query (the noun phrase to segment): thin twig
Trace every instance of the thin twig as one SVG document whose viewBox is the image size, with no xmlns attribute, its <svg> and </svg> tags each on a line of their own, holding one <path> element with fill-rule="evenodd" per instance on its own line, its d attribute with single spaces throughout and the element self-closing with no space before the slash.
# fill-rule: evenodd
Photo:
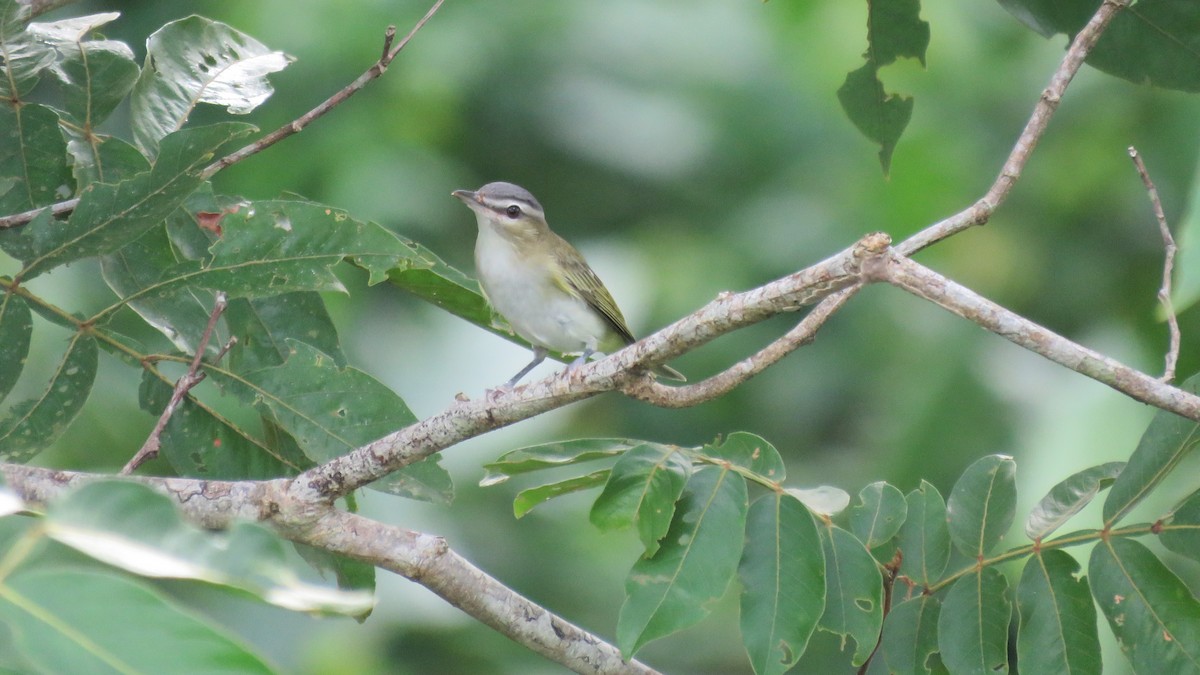
<svg viewBox="0 0 1200 675">
<path fill-rule="evenodd" d="M 218 292 L 209 319 L 196 347 L 195 354 L 186 373 L 177 381 L 169 401 L 147 439 L 141 447 L 120 471 L 120 475 L 129 475 L 144 463 L 158 456 L 161 446 L 161 435 L 170 419 L 189 391 L 205 379 L 206 373 L 199 369 L 207 346 L 214 332 L 217 322 L 227 306 L 227 298 L 225 292 Z M 217 357 L 218 361 L 237 340 L 232 337 L 220 351 Z"/>
<path fill-rule="evenodd" d="M 442 5 L 445 0 L 437 0 L 399 43 L 389 50 L 395 35 L 395 26 L 388 26 L 385 32 L 384 47 L 380 59 L 369 67 L 362 75 L 311 110 L 298 118 L 250 144 L 212 163 L 202 171 L 201 176 L 206 180 L 221 170 L 253 155 L 288 137 L 301 131 L 310 124 L 359 91 L 372 81 L 382 75 L 400 52 L 424 25 L 429 21 Z"/>
<path fill-rule="evenodd" d="M 814 341 L 817 332 L 831 316 L 861 289 L 861 284 L 842 290 L 828 297 L 812 309 L 793 329 L 755 354 L 735 364 L 724 371 L 699 382 L 683 386 L 670 386 L 664 385 L 649 377 L 636 379 L 621 390 L 627 395 L 660 407 L 675 408 L 689 407 L 722 396 L 764 370 L 795 350 Z"/>
<path fill-rule="evenodd" d="M 1023 169 L 1054 114 L 1067 87 L 1080 68 L 1089 53 L 1115 15 L 1130 4 L 1132 0 L 1104 0 L 1098 10 L 1076 36 L 1039 100 L 1004 164 L 999 175 L 985 195 L 965 210 L 921 230 L 896 246 L 896 250 L 903 255 L 911 255 L 945 238 L 976 225 L 983 225 L 1004 201 L 1019 178 Z"/>
<path fill-rule="evenodd" d="M 1158 192 L 1136 147 L 1130 146 L 1128 152 L 1145 187 L 1162 236 L 1165 252 L 1163 270 L 1162 283 L 1157 296 L 1164 309 L 1169 330 L 1169 347 L 1165 357 L 1164 375 L 1159 379 L 1164 382 L 1174 381 L 1181 342 L 1181 333 L 1171 299 L 1173 268 L 1177 248 L 1162 206 Z"/>
<path fill-rule="evenodd" d="M 354 81 L 305 114 L 250 144 L 213 162 L 202 170 L 201 177 L 206 181 L 220 171 L 263 150 L 288 137 L 297 133 L 347 99 L 384 73 L 398 54 L 439 9 L 445 0 L 437 0 L 399 43 L 391 47 L 395 34 L 395 26 L 389 26 L 385 32 L 384 49 L 380 59 Z M 0 230 L 26 224 L 47 208 L 57 217 L 69 214 L 77 207 L 80 199 L 76 198 L 0 218 Z"/>
</svg>

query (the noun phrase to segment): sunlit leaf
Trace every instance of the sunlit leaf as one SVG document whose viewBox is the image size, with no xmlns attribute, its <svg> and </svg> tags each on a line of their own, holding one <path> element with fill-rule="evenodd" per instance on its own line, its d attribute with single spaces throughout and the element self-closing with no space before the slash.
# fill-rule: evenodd
<svg viewBox="0 0 1200 675">
<path fill-rule="evenodd" d="M 87 39 L 95 29 L 118 18 L 119 13 L 112 12 L 65 19 L 52 22 L 36 22 L 29 25 L 28 31 L 35 39 L 56 49 L 60 56 L 49 70 L 62 85 L 66 113 L 76 125 L 90 131 L 105 120 L 131 89 L 140 74 L 132 50 L 121 41 Z"/>
<path fill-rule="evenodd" d="M 513 507 L 515 517 L 521 518 L 538 505 L 553 498 L 589 489 L 603 485 L 609 476 L 609 470 L 605 469 L 580 476 L 573 477 L 552 483 L 522 490 L 515 498 Z"/>
<path fill-rule="evenodd" d="M 30 16 L 30 3 L 7 0 L 0 2 L 0 54 L 5 55 L 0 67 L 0 99 L 19 100 L 37 84 L 38 74 L 55 62 L 57 53 L 52 46 L 40 43 L 26 29 Z"/>
<path fill-rule="evenodd" d="M 730 471 L 716 466 L 701 468 L 692 475 L 677 506 L 675 518 L 657 553 L 651 558 L 639 558 L 627 576 L 625 584 L 626 599 L 620 611 L 616 632 L 616 641 L 623 654 L 630 657 L 647 642 L 668 635 L 698 622 L 710 613 L 712 603 L 723 594 L 736 571 L 742 550 L 741 538 L 745 528 L 747 511 L 747 490 L 744 478 Z"/>
<path fill-rule="evenodd" d="M 843 529 L 830 525 L 825 528 L 821 539 L 825 558 L 826 604 L 819 626 L 824 630 L 842 636 L 842 649 L 847 637 L 852 637 L 856 644 L 851 663 L 856 666 L 861 665 L 873 651 L 877 642 L 883 619 L 883 595 L 882 578 L 877 563 L 859 540 Z"/>
<path fill-rule="evenodd" d="M 969 573 L 956 581 L 944 599 L 938 621 L 938 644 L 942 660 L 953 674 L 992 675 L 1008 673 L 1008 633 L 1011 614 L 1011 601 L 1007 582 L 1004 576 L 993 567 L 986 567 Z"/>
<path fill-rule="evenodd" d="M 224 106 L 229 113 L 244 114 L 252 111 L 274 92 L 265 75 L 284 69 L 292 59 L 284 53 L 271 50 L 253 38 L 222 23 L 197 16 L 191 16 L 165 25 L 148 38 L 146 63 L 132 93 L 131 103 L 134 137 L 141 148 L 150 155 L 163 137 L 182 128 L 199 102 Z"/>
<path fill-rule="evenodd" d="M 46 568 L 21 571 L 0 583 L 0 619 L 7 623 L 16 649 L 26 661 L 45 673 L 203 673 L 211 675 L 233 672 L 251 674 L 276 672 L 260 657 L 249 651 L 242 641 L 175 605 L 150 586 L 107 572 L 87 571 L 68 568 Z"/>
<path fill-rule="evenodd" d="M 987 554 L 1007 533 L 1015 515 L 1016 488 L 1015 483 L 1015 462 L 1009 457 L 1001 455 L 992 455 L 981 458 L 968 467 L 956 483 L 947 502 L 947 519 L 952 540 L 961 552 L 973 559 Z"/>
<path fill-rule="evenodd" d="M 148 487 L 134 482 L 109 481 L 89 483 L 53 503 L 47 512 L 45 529 L 50 537 L 100 560 L 142 576 L 192 579 L 241 589 L 275 605 L 297 611 L 320 611 L 354 615 L 368 610 L 374 602 L 370 594 L 350 593 L 301 581 L 285 557 L 283 541 L 259 525 L 242 522 L 223 532 L 205 531 L 183 520 L 169 498 Z"/>
<path fill-rule="evenodd" d="M 1100 646 L 1097 633 L 1096 614 L 1086 579 L 1078 576 L 1079 564 L 1072 556 L 1062 550 L 1047 550 L 1031 556 L 1027 561 L 1017 589 L 1017 603 L 1021 617 L 1017 641 L 1018 663 L 1022 671 L 1038 673 L 1067 673 L 1082 675 L 1101 672 Z"/>
<path fill-rule="evenodd" d="M 1125 516 L 1155 488 L 1195 446 L 1200 439 L 1200 424 L 1167 411 L 1158 411 L 1144 433 L 1125 467 L 1115 481 L 1104 504 L 1103 513 L 1105 524 L 1111 526 Z M 1192 376 L 1180 388 L 1196 394 L 1200 377 Z"/>
<path fill-rule="evenodd" d="M 42 394 L 14 405 L 0 421 L 0 460 L 11 462 L 25 462 L 46 447 L 63 433 L 79 412 L 89 395 L 96 375 L 98 351 L 95 339 L 77 332 L 69 342 L 65 353 Z"/>
<path fill-rule="evenodd" d="M 601 530 L 619 529 L 636 525 L 639 537 L 645 549 L 644 555 L 651 556 L 658 550 L 660 540 L 666 535 L 673 518 L 676 504 L 692 471 L 692 462 L 678 447 L 658 444 L 644 444 L 632 448 L 620 457 L 613 466 L 603 490 L 590 511 L 590 521 Z"/>
<path fill-rule="evenodd" d="M 826 591 L 824 578 L 825 564 L 818 531 L 811 515 L 799 501 L 789 496 L 772 492 L 757 500 L 750 507 L 746 525 L 746 543 L 738 570 L 743 589 L 741 600 L 741 634 L 753 668 L 758 675 L 783 673 L 790 669 L 804 652 L 809 639 L 823 612 Z"/>
<path fill-rule="evenodd" d="M 1093 549 L 1088 567 L 1092 594 L 1136 673 L 1200 673 L 1200 605 L 1185 584 L 1142 544 L 1128 539 L 1110 538 L 1099 542 Z"/>
<path fill-rule="evenodd" d="M 879 481 L 866 486 L 859 493 L 859 503 L 849 509 L 849 530 L 871 550 L 893 539 L 905 521 L 907 513 L 907 506 L 904 495 L 895 487 L 885 482 Z"/>
<path fill-rule="evenodd" d="M 927 586 L 937 581 L 945 570 L 951 550 L 950 535 L 947 524 L 945 502 L 935 486 L 923 480 L 920 487 L 906 495 L 907 517 L 898 534 L 898 545 L 903 553 L 900 573 L 915 582 Z"/>
<path fill-rule="evenodd" d="M 489 486 L 504 482 L 513 476 L 525 473 L 617 456 L 635 447 L 646 444 L 646 442 L 632 439 L 594 438 L 555 442 L 521 448 L 506 452 L 494 461 L 484 465 L 485 473 L 484 477 L 480 482 L 480 486 Z"/>
<path fill-rule="evenodd" d="M 1110 462 L 1077 472 L 1057 484 L 1033 507 L 1025 525 L 1026 535 L 1031 539 L 1037 540 L 1046 537 L 1086 506 L 1098 493 L 1111 485 L 1124 467 L 1125 462 Z"/>
<path fill-rule="evenodd" d="M 845 509 L 850 504 L 850 494 L 841 489 L 833 486 L 824 485 L 813 488 L 786 488 L 785 492 L 800 501 L 813 512 L 828 516 L 836 515 Z"/>
</svg>

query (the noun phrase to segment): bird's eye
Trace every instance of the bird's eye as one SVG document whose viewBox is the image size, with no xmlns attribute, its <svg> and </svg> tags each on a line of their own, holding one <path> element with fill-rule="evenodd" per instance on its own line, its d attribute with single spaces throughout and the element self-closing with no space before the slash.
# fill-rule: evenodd
<svg viewBox="0 0 1200 675">
<path fill-rule="evenodd" d="M 509 218 L 514 218 L 518 217 L 521 213 L 521 208 L 516 205 L 509 205 L 505 211 Z"/>
</svg>

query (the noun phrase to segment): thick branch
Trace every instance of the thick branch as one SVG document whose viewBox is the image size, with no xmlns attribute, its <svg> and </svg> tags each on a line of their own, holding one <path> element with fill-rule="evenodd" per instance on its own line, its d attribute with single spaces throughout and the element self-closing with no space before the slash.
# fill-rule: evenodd
<svg viewBox="0 0 1200 675">
<path fill-rule="evenodd" d="M 1135 399 L 1200 422 L 1200 398 L 1071 341 L 1001 306 L 909 259 L 896 255 L 887 260 L 887 264 L 877 270 L 881 278 L 920 297 L 924 298 L 1027 349 L 1109 386 Z"/>
<path fill-rule="evenodd" d="M 300 539 L 305 543 L 387 569 L 428 588 L 451 604 L 520 644 L 579 673 L 649 674 L 657 672 L 637 661 L 625 663 L 617 649 L 603 640 L 555 615 L 505 586 L 450 549 L 443 538 L 392 527 L 355 515 L 332 510 L 318 525 Z"/>
<path fill-rule="evenodd" d="M 620 389 L 637 377 L 647 377 L 643 371 L 704 344 L 719 336 L 785 312 L 795 311 L 829 294 L 860 282 L 862 270 L 886 251 L 890 238 L 877 232 L 867 236 L 851 248 L 810 267 L 760 287 L 737 294 L 725 293 L 703 308 L 648 337 L 609 356 L 576 369 L 569 379 L 555 375 L 518 387 L 495 400 L 461 401 L 437 414 L 297 476 L 292 487 L 293 497 L 300 502 L 330 502 L 383 476 L 469 438 L 520 421 L 601 392 Z"/>
</svg>

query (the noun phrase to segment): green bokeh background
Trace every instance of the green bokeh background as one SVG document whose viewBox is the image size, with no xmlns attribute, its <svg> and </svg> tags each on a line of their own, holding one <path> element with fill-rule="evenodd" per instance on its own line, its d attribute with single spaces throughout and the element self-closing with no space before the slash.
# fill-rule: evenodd
<svg viewBox="0 0 1200 675">
<path fill-rule="evenodd" d="M 883 69 L 887 89 L 916 96 L 915 112 L 885 180 L 873 146 L 846 121 L 834 93 L 865 51 L 865 2 L 614 0 L 599 2 L 450 0 L 383 77 L 306 131 L 218 175 L 217 191 L 259 199 L 297 192 L 418 240 L 468 271 L 476 225 L 448 192 L 500 179 L 519 183 L 538 195 L 554 228 L 582 249 L 642 335 L 697 308 L 723 291 L 748 289 L 814 262 L 879 229 L 899 239 L 972 203 L 991 183 L 1062 53 L 1066 38 L 1042 40 L 990 0 L 926 3 L 921 15 L 933 25 L 926 69 L 907 61 Z M 1074 470 L 1128 456 L 1153 411 L 897 290 L 869 287 L 826 325 L 815 342 L 725 397 L 684 411 L 657 409 L 610 394 L 474 440 L 444 453 L 459 490 L 453 507 L 433 507 L 368 492 L 361 503 L 371 517 L 446 536 L 453 547 L 500 580 L 568 619 L 611 640 L 627 571 L 638 551 L 633 534 L 601 535 L 585 520 L 590 495 L 568 497 L 514 521 L 510 500 L 528 481 L 480 489 L 480 464 L 513 447 L 578 436 L 625 436 L 696 445 L 737 429 L 761 434 L 783 452 L 793 486 L 832 484 L 854 493 L 871 481 L 888 480 L 908 492 L 924 477 L 947 495 L 961 470 L 983 454 L 1005 453 L 1017 459 L 1021 511 L 1009 543 L 1018 543 L 1024 513 L 1048 488 Z M 1173 224 L 1184 217 L 1194 176 L 1200 104 L 1193 96 L 1135 85 L 1083 69 L 1011 197 L 991 222 L 919 254 L 920 261 L 1061 334 L 1148 372 L 1161 372 L 1166 335 L 1156 300 L 1163 248 L 1144 190 L 1125 152 L 1133 144 L 1143 152 Z M 556 673 L 562 671 L 472 621 L 415 584 L 381 573 L 378 610 L 366 623 L 299 616 L 189 584 L 166 584 L 242 636 L 287 671 L 305 673 Z M 248 120 L 268 130 L 292 120 L 356 77 L 378 56 L 388 23 L 402 34 L 428 9 L 425 2 L 208 1 L 191 3 L 87 2 L 58 13 L 123 12 L 104 32 L 144 54 L 144 38 L 162 23 L 195 12 L 230 24 L 298 60 L 272 79 L 278 92 Z M 362 274 L 346 271 L 349 296 L 329 296 L 349 359 L 396 390 L 419 417 L 438 412 L 460 392 L 476 397 L 523 366 L 529 353 L 384 285 L 367 289 Z M 114 470 L 137 448 L 154 422 L 136 403 L 137 371 L 104 357 L 97 392 L 81 417 L 41 464 Z M 705 623 L 647 647 L 639 656 L 671 673 L 749 673 L 737 634 L 737 583 Z M 799 317 L 786 316 L 722 339 L 673 364 L 695 381 L 716 372 L 786 331 Z M 96 270 L 83 263 L 40 279 L 40 291 L 79 311 L 103 306 L 111 296 L 90 284 Z M 837 638 L 818 632 L 798 672 L 849 672 Z M 1184 312 L 1181 374 L 1196 371 L 1200 320 Z M 50 367 L 61 345 L 41 323 L 30 368 Z M 1145 512 L 1151 515 L 1182 494 L 1177 480 Z M 1108 673 L 1127 668 L 1108 637 Z M 223 114 L 206 108 L 192 117 L 198 124 Z M 1198 570 L 1171 560 L 1194 583 Z M 110 131 L 127 136 L 118 113 Z M 1195 475 L 1195 461 L 1176 472 Z"/>
</svg>

